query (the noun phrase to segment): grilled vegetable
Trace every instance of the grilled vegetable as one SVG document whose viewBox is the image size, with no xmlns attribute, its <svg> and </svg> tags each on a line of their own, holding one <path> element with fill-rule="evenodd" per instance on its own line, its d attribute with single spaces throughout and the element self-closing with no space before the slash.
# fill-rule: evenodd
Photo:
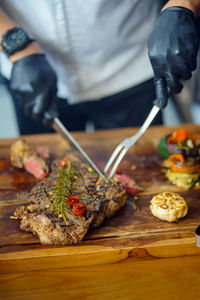
<svg viewBox="0 0 200 300">
<path fill-rule="evenodd" d="M 182 154 L 173 154 L 168 158 L 170 166 L 170 167 L 173 172 L 185 173 L 189 174 L 193 173 L 197 173 L 200 172 L 200 164 L 196 164 L 194 160 L 192 161 L 187 161 Z"/>
<path fill-rule="evenodd" d="M 186 215 L 188 211 L 188 207 L 186 202 L 180 195 L 176 193 L 164 192 L 165 193 L 155 195 L 152 199 L 150 203 L 150 209 L 153 215 L 157 217 L 162 220 L 170 222 L 177 222 L 178 220 Z"/>
<path fill-rule="evenodd" d="M 173 183 L 180 187 L 187 189 L 191 188 L 199 179 L 200 175 L 200 142 L 199 135 L 189 135 L 188 131 L 183 129 L 175 130 L 171 135 L 165 136 L 161 139 L 158 148 L 158 152 L 161 157 L 165 159 L 161 165 L 168 168 L 166 175 L 169 180 Z"/>
<path fill-rule="evenodd" d="M 199 135 L 189 135 L 188 131 L 187 131 L 183 129 L 175 130 L 172 134 L 162 137 L 159 143 L 157 148 L 158 152 L 162 159 L 163 158 L 168 158 L 171 154 L 175 153 L 179 153 L 184 155 L 184 157 L 189 157 L 193 158 L 200 157 L 200 142 Z"/>
<path fill-rule="evenodd" d="M 163 137 L 162 137 L 158 145 L 157 150 L 158 152 L 162 159 L 163 157 L 164 159 L 169 157 L 170 155 L 170 154 L 167 149 L 167 140 L 169 136 L 165 136 Z"/>
<path fill-rule="evenodd" d="M 169 181 L 176 185 L 178 187 L 179 187 L 183 188 L 187 190 L 194 186 L 194 185 L 199 179 L 199 173 L 194 173 L 190 174 L 188 173 L 184 173 L 174 172 L 169 169 L 168 169 L 166 173 L 166 177 L 167 177 Z"/>
<path fill-rule="evenodd" d="M 185 141 L 189 136 L 189 134 L 187 130 L 181 129 L 179 129 L 175 131 L 167 138 L 167 142 L 168 144 L 171 143 L 181 143 Z"/>
</svg>

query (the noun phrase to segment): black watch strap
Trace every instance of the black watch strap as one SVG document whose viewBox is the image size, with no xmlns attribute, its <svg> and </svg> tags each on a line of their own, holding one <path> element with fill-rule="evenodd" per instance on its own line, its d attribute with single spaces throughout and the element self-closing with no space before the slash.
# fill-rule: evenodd
<svg viewBox="0 0 200 300">
<path fill-rule="evenodd" d="M 29 36 L 26 31 L 22 28 L 18 27 L 15 27 L 5 32 L 7 33 L 5 33 L 2 37 L 2 41 L 1 43 L 2 49 L 5 54 L 9 56 L 19 51 L 24 49 L 29 44 L 33 41 L 33 39 L 29 37 Z"/>
</svg>

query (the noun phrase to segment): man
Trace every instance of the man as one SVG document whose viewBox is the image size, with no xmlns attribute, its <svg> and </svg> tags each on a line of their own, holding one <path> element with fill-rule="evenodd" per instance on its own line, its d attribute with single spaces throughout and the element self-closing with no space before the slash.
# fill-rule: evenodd
<svg viewBox="0 0 200 300">
<path fill-rule="evenodd" d="M 4 11 L 11 17 L 12 21 L 7 19 L 7 15 L 1 16 L 1 37 L 9 29 L 19 25 L 32 35 L 37 42 L 32 42 L 24 32 L 16 32 L 16 35 L 26 35 L 27 45 L 19 50 L 14 49 L 14 53 L 8 54 L 13 65 L 10 80 L 11 91 L 17 98 L 15 105 L 18 110 L 18 100 L 27 115 L 47 121 L 51 120 L 56 112 L 55 108 L 56 104 L 61 119 L 70 130 L 83 130 L 87 120 L 92 120 L 97 128 L 108 128 L 141 125 L 150 109 L 155 96 L 152 77 L 153 73 L 148 58 L 146 45 L 162 1 L 149 0 L 119 1 L 92 1 L 83 2 L 79 0 L 67 1 L 41 1 L 39 6 L 33 1 L 2 0 L 1 5 Z M 154 45 L 159 41 L 161 45 L 168 35 L 176 35 L 175 25 L 181 25 L 176 23 L 172 27 L 169 33 L 165 27 L 166 36 L 159 35 L 153 33 L 149 46 L 150 57 L 156 77 L 156 92 L 159 103 L 165 106 L 167 94 L 178 90 L 169 90 L 163 77 L 165 63 L 162 64 L 163 72 L 158 73 L 159 58 L 160 54 L 164 49 L 159 48 L 155 56 Z M 199 1 L 177 1 L 168 1 L 165 9 L 171 14 L 170 7 L 180 5 L 182 14 L 188 16 L 190 11 L 191 27 L 195 33 L 195 19 L 192 11 L 197 15 Z M 8 33 L 3 39 L 5 53 L 8 42 Z M 161 24 L 169 18 L 159 16 Z M 154 124 L 162 123 L 160 114 Z M 21 133 L 27 133 L 22 130 L 25 126 L 22 121 Z M 189 66 L 191 72 L 195 65 Z M 194 61 L 196 52 L 191 56 Z M 180 78 L 188 79 L 181 74 Z M 196 43 L 191 49 L 197 48 Z M 11 29 L 10 35 L 15 35 Z M 160 103 L 163 98 L 165 103 Z M 173 17 L 178 15 L 174 12 Z"/>
<path fill-rule="evenodd" d="M 152 79 L 153 75 L 147 52 L 147 42 L 157 16 L 161 7 L 161 2 L 153 0 L 123 0 L 94 0 L 84 1 L 84 6 L 82 0 L 42 0 L 39 5 L 36 0 L 1 0 L 1 9 L 9 16 L 10 20 L 4 15 L 0 17 L 0 35 L 3 36 L 7 30 L 19 26 L 26 30 L 27 34 L 34 38 L 36 42 L 30 42 L 22 49 L 10 54 L 6 64 L 5 54 L 2 60 L 2 72 L 9 80 L 11 92 L 13 93 L 18 118 L 20 125 L 21 133 L 30 133 L 30 127 L 34 133 L 37 125 L 39 132 L 41 124 L 35 122 L 30 117 L 47 119 L 51 114 L 44 114 L 55 101 L 58 103 L 59 116 L 69 130 L 84 130 L 87 120 L 92 120 L 97 128 L 109 128 L 127 126 L 140 125 L 151 108 L 155 93 Z M 23 115 L 19 103 L 30 119 Z M 5 44 L 9 42 L 7 36 L 3 38 Z M 11 34 L 20 36 L 20 32 L 11 32 Z M 161 123 L 161 115 L 155 122 Z"/>
</svg>

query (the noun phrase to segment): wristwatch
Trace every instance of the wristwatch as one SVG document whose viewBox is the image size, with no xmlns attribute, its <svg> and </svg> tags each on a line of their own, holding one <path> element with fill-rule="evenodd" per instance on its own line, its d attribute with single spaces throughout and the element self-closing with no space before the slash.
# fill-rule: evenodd
<svg viewBox="0 0 200 300">
<path fill-rule="evenodd" d="M 15 27 L 5 32 L 7 33 L 5 33 L 2 37 L 2 41 L 1 44 L 3 52 L 8 56 L 9 56 L 25 48 L 27 48 L 25 47 L 33 41 L 33 40 L 27 33 L 23 28 L 17 27 Z"/>
</svg>

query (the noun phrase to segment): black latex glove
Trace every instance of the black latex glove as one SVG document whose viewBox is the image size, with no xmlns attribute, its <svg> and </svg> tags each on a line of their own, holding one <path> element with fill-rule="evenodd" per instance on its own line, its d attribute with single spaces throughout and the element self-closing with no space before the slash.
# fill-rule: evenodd
<svg viewBox="0 0 200 300">
<path fill-rule="evenodd" d="M 154 71 L 155 79 L 155 87 L 157 99 L 157 105 L 161 108 L 166 107 L 168 95 L 174 93 L 178 93 L 182 90 L 183 86 L 180 82 L 180 80 L 187 80 L 192 76 L 191 72 L 195 70 L 196 66 L 196 61 L 199 39 L 198 33 L 193 12 L 187 8 L 179 7 L 170 7 L 161 12 L 158 18 L 153 31 L 150 37 L 148 45 L 149 51 L 149 57 Z"/>
<path fill-rule="evenodd" d="M 49 120 L 52 113 L 52 119 L 56 114 L 56 108 L 53 104 L 56 98 L 57 86 L 57 79 L 55 73 L 47 61 L 44 54 L 33 54 L 25 57 L 16 61 L 13 65 L 10 82 L 10 89 L 18 99 L 20 104 L 24 110 L 25 114 L 31 116 L 35 119 L 39 119 L 43 117 L 45 112 L 49 111 L 48 118 Z"/>
</svg>

